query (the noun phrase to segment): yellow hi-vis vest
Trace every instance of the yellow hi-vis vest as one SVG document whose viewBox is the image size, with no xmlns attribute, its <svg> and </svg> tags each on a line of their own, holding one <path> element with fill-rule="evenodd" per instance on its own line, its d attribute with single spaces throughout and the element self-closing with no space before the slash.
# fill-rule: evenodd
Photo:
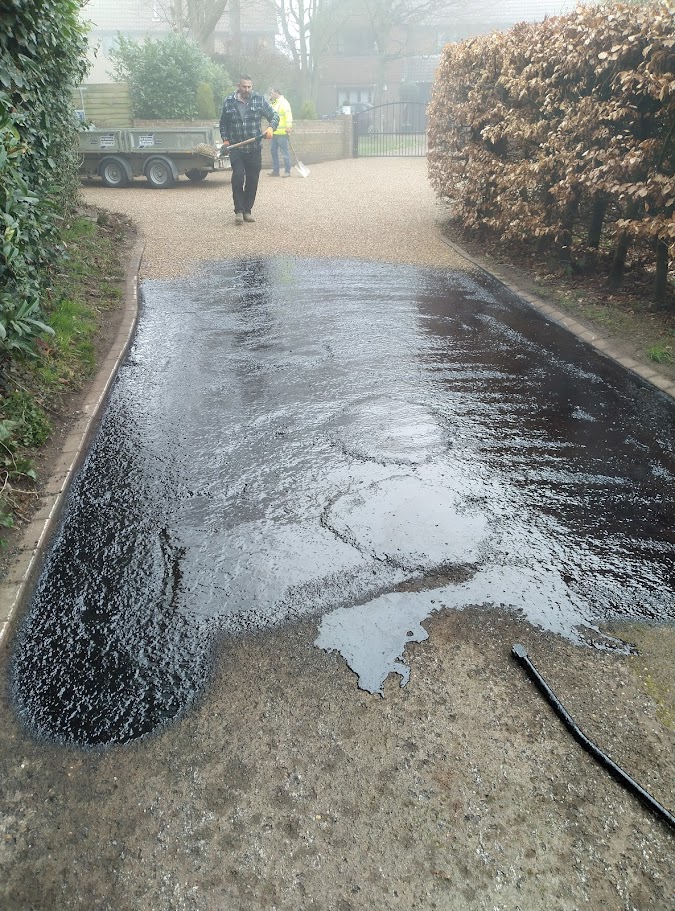
<svg viewBox="0 0 675 911">
<path fill-rule="evenodd" d="M 292 129 L 292 111 L 289 102 L 281 95 L 277 100 L 270 103 L 274 110 L 279 114 L 280 120 L 278 127 L 274 132 L 275 135 L 285 135 L 288 129 Z"/>
</svg>

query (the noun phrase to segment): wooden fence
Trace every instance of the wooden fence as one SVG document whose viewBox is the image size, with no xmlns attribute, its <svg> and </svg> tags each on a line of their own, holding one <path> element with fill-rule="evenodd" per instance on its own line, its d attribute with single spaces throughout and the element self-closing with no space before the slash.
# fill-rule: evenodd
<svg viewBox="0 0 675 911">
<path fill-rule="evenodd" d="M 111 83 L 107 84 L 89 84 L 83 85 L 73 94 L 73 103 L 76 110 L 84 112 L 80 116 L 88 123 L 93 123 L 97 128 L 104 127 L 131 127 L 133 123 L 129 90 L 127 83 Z"/>
</svg>

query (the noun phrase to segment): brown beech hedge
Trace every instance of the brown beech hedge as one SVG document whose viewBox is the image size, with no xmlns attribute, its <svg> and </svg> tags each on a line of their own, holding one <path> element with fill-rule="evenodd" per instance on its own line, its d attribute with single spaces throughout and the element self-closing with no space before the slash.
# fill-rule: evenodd
<svg viewBox="0 0 675 911">
<path fill-rule="evenodd" d="M 675 246 L 675 6 L 661 1 L 643 6 L 579 7 L 571 14 L 446 46 L 431 100 L 429 122 L 429 175 L 437 194 L 453 200 L 453 214 L 465 228 L 555 251 L 574 268 L 605 266 L 610 284 L 620 284 L 628 258 L 655 272 L 654 292 L 657 300 L 665 300 Z"/>
</svg>

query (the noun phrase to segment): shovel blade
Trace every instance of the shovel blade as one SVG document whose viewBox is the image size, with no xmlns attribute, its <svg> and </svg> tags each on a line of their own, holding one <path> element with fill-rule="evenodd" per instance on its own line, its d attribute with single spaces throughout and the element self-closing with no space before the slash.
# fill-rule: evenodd
<svg viewBox="0 0 675 911">
<path fill-rule="evenodd" d="M 308 177 L 310 173 L 309 169 L 301 162 L 297 160 L 296 169 L 300 175 L 304 178 Z"/>
</svg>

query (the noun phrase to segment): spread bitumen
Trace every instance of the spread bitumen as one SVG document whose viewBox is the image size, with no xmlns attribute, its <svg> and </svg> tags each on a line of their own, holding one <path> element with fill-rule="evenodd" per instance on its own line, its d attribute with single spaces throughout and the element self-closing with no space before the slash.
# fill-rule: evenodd
<svg viewBox="0 0 675 911">
<path fill-rule="evenodd" d="M 360 262 L 271 257 L 212 264 L 188 279 L 144 282 L 137 336 L 112 390 L 97 436 L 71 488 L 64 517 L 16 640 L 11 668 L 14 706 L 34 735 L 81 746 L 121 743 L 146 735 L 184 712 L 207 684 L 215 639 L 315 617 L 318 647 L 341 652 L 366 691 L 379 694 L 390 671 L 406 682 L 405 644 L 426 638 L 423 621 L 437 610 L 496 605 L 577 642 L 625 648 L 597 631 L 607 619 L 675 619 L 674 545 L 675 407 L 673 401 L 572 335 L 482 273 Z"/>
</svg>

